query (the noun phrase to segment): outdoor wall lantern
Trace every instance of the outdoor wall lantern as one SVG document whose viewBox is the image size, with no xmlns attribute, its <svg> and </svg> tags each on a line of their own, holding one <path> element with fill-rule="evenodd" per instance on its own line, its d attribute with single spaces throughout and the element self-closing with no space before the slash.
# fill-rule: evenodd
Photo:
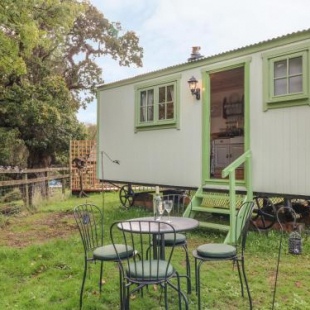
<svg viewBox="0 0 310 310">
<path fill-rule="evenodd" d="M 200 98 L 200 88 L 196 88 L 198 82 L 194 76 L 192 76 L 188 81 L 189 87 L 191 91 L 192 95 L 195 95 L 197 100 L 201 99 Z"/>
</svg>

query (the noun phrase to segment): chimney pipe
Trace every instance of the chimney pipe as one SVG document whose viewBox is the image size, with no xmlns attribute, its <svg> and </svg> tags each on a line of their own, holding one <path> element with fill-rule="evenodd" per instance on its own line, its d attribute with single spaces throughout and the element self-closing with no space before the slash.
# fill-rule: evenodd
<svg viewBox="0 0 310 310">
<path fill-rule="evenodd" d="M 203 57 L 199 52 L 201 48 L 200 46 L 193 46 L 192 49 L 191 57 L 187 59 L 189 60 L 187 61 L 191 61 L 199 59 Z"/>
</svg>

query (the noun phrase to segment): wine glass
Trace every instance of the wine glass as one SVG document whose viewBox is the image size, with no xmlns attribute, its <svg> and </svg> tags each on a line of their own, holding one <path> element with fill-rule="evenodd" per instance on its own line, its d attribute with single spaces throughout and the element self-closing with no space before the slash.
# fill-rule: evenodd
<svg viewBox="0 0 310 310">
<path fill-rule="evenodd" d="M 163 206 L 163 204 L 161 200 L 157 205 L 157 211 L 159 215 L 158 220 L 161 220 L 163 214 L 165 210 Z"/>
<path fill-rule="evenodd" d="M 170 213 L 172 209 L 173 205 L 173 201 L 171 200 L 165 200 L 164 203 L 164 209 L 167 211 L 168 215 L 168 221 L 166 222 L 170 223 L 171 222 L 170 219 Z"/>
</svg>

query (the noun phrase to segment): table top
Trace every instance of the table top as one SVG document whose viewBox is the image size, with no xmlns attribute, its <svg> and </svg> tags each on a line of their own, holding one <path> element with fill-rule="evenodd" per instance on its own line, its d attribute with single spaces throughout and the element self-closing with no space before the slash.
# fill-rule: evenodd
<svg viewBox="0 0 310 310">
<path fill-rule="evenodd" d="M 198 227 L 199 223 L 197 220 L 191 218 L 181 217 L 170 217 L 170 222 L 168 226 L 167 223 L 167 218 L 163 217 L 163 218 L 160 222 L 160 233 L 167 233 L 171 232 L 171 228 L 170 225 L 175 229 L 175 232 L 181 232 L 188 231 L 194 229 Z M 121 228 L 119 225 L 119 228 L 129 231 L 137 231 L 137 232 L 141 231 L 145 230 L 137 225 L 139 224 L 136 225 L 123 222 Z M 154 221 L 154 218 L 155 217 L 140 217 L 142 218 L 137 218 L 131 219 L 128 221 Z M 154 227 L 154 233 L 158 232 L 158 227 L 155 222 Z M 147 229 L 149 229 L 148 226 Z"/>
</svg>

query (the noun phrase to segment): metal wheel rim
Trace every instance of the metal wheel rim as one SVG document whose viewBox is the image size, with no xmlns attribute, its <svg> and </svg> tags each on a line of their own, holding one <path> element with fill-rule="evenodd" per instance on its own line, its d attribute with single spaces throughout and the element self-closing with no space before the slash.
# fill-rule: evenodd
<svg viewBox="0 0 310 310">
<path fill-rule="evenodd" d="M 253 222 L 256 222 L 255 225 L 258 229 L 265 230 L 269 229 L 273 226 L 276 221 L 276 207 L 268 197 L 255 197 L 254 199 L 255 205 L 254 209 L 253 214 L 255 214 L 252 219 Z M 260 219 L 260 222 L 256 221 Z"/>
<path fill-rule="evenodd" d="M 127 185 L 124 185 L 120 190 L 119 194 L 119 198 L 121 203 L 123 207 L 128 208 L 132 206 L 134 202 L 134 193 L 132 189 Z"/>
</svg>

